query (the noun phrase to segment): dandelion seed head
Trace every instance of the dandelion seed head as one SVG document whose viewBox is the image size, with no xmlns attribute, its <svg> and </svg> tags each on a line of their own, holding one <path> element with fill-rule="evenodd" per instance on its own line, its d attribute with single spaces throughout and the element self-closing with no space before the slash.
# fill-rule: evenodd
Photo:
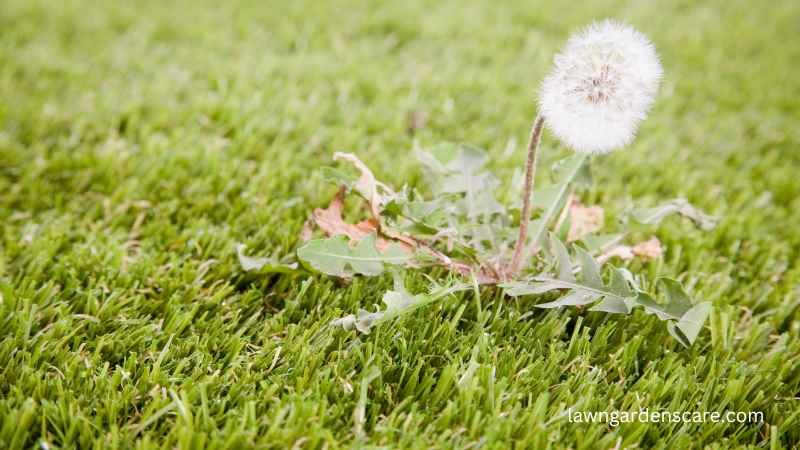
<svg viewBox="0 0 800 450">
<path fill-rule="evenodd" d="M 570 148 L 581 153 L 606 153 L 631 143 L 641 122 L 646 116 L 657 92 L 662 74 L 662 68 L 653 44 L 641 33 L 629 26 L 613 21 L 608 20 L 594 23 L 571 37 L 562 52 L 555 56 L 553 69 L 543 82 L 540 91 L 539 106 L 548 129 Z"/>
</svg>

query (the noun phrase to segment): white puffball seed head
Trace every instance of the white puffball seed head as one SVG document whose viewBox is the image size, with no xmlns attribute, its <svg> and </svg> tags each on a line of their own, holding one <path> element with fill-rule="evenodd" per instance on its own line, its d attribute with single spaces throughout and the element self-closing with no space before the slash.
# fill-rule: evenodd
<svg viewBox="0 0 800 450">
<path fill-rule="evenodd" d="M 539 106 L 548 129 L 557 137 L 576 152 L 589 154 L 606 153 L 631 143 L 641 122 L 646 116 L 652 104 L 662 76 L 662 68 L 653 44 L 642 34 L 629 26 L 608 20 L 592 24 L 571 37 L 562 52 L 555 56 L 553 69 L 543 82 L 540 93 Z"/>
</svg>

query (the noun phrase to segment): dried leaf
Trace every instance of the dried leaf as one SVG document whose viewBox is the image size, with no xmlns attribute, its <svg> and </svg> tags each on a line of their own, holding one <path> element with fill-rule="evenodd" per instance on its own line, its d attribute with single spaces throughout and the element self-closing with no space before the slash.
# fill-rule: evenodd
<svg viewBox="0 0 800 450">
<path fill-rule="evenodd" d="M 573 242 L 601 230 L 604 224 L 604 209 L 599 206 L 589 206 L 583 205 L 580 201 L 574 200 L 569 207 L 570 226 L 567 236 L 567 242 Z"/>
<path fill-rule="evenodd" d="M 659 240 L 655 237 L 651 237 L 649 240 L 641 242 L 633 246 L 621 244 L 615 245 L 607 250 L 598 257 L 598 261 L 605 262 L 614 257 L 618 257 L 625 261 L 629 261 L 636 256 L 645 261 L 660 258 L 663 254 L 663 248 Z"/>
<path fill-rule="evenodd" d="M 663 249 L 660 241 L 655 237 L 651 237 L 650 239 L 635 245 L 631 248 L 632 254 L 644 260 L 650 260 L 660 258 L 663 254 Z"/>
<path fill-rule="evenodd" d="M 335 161 L 340 160 L 344 160 L 355 166 L 361 174 L 359 179 L 355 182 L 354 189 L 369 202 L 371 214 L 375 218 L 380 217 L 380 213 L 386 203 L 396 196 L 395 192 L 386 185 L 376 180 L 372 172 L 358 157 L 351 153 L 335 152 L 333 158 Z"/>
<path fill-rule="evenodd" d="M 630 246 L 619 244 L 621 245 L 616 245 L 607 250 L 601 255 L 598 257 L 598 261 L 603 263 L 607 261 L 613 257 L 618 257 L 625 261 L 633 259 L 634 255 Z"/>
<path fill-rule="evenodd" d="M 301 231 L 300 238 L 301 242 L 306 242 L 313 238 L 313 231 L 314 221 L 312 217 L 309 217 L 304 223 Z"/>
<path fill-rule="evenodd" d="M 424 128 L 427 124 L 428 118 L 428 114 L 424 111 L 414 110 L 416 111 L 409 111 L 406 117 L 407 127 L 408 132 L 412 134 L 418 130 Z"/>
<path fill-rule="evenodd" d="M 340 189 L 332 200 L 327 208 L 318 208 L 314 210 L 312 217 L 317 226 L 328 236 L 344 235 L 354 241 L 358 241 L 368 234 L 372 234 L 377 232 L 377 227 L 373 220 L 363 221 L 357 224 L 351 224 L 344 222 L 342 215 L 344 200 L 344 189 Z"/>
<path fill-rule="evenodd" d="M 340 189 L 327 208 L 318 208 L 313 212 L 312 217 L 313 222 L 329 237 L 342 235 L 348 237 L 352 243 L 358 242 L 368 235 L 377 235 L 378 231 L 378 225 L 374 218 L 362 221 L 356 224 L 352 224 L 345 222 L 342 216 L 342 212 L 344 203 L 344 189 Z M 413 241 L 391 241 L 379 235 L 376 239 L 376 246 L 379 251 L 384 251 L 389 248 L 392 244 L 397 244 L 402 249 L 410 253 L 414 248 Z"/>
</svg>

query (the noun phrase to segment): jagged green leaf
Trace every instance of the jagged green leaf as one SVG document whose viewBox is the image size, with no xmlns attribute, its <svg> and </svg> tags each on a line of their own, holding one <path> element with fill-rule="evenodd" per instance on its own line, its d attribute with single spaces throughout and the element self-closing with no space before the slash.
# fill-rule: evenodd
<svg viewBox="0 0 800 450">
<path fill-rule="evenodd" d="M 459 145 L 454 157 L 445 163 L 446 168 L 452 172 L 463 172 L 476 173 L 485 167 L 489 159 L 488 153 L 485 151 L 476 147 L 464 144 Z M 448 154 L 453 150 L 449 149 L 446 150 L 442 149 L 440 154 Z"/>
<path fill-rule="evenodd" d="M 645 224 L 659 224 L 665 217 L 676 213 L 688 218 L 694 222 L 700 228 L 706 230 L 714 229 L 719 219 L 701 211 L 692 205 L 684 198 L 678 198 L 666 202 L 656 207 L 631 210 L 631 216 L 638 222 Z"/>
<path fill-rule="evenodd" d="M 671 336 L 687 348 L 691 346 L 691 342 L 689 340 L 677 326 L 677 322 L 673 321 L 668 321 L 666 325 L 667 329 Z"/>
<path fill-rule="evenodd" d="M 375 235 L 371 234 L 360 240 L 354 247 L 350 246 L 346 238 L 340 235 L 325 239 L 318 239 L 309 241 L 297 250 L 298 258 L 305 262 L 315 269 L 325 274 L 343 277 L 348 277 L 358 274 L 372 276 L 381 274 L 387 264 L 407 264 L 414 256 L 393 242 L 384 252 L 379 252 L 375 245 Z"/>
<path fill-rule="evenodd" d="M 442 174 L 447 172 L 446 163 L 454 159 L 458 150 L 458 145 L 451 143 L 441 143 L 431 148 L 430 148 L 429 152 L 419 148 L 414 148 L 414 154 L 418 161 L 429 170 L 436 174 Z"/>
<path fill-rule="evenodd" d="M 529 295 L 536 295 L 559 289 L 564 289 L 564 286 L 556 280 L 546 281 L 532 281 L 517 281 L 502 283 L 498 285 L 505 289 L 507 295 L 514 297 Z"/>
<path fill-rule="evenodd" d="M 359 309 L 356 315 L 351 314 L 331 321 L 330 324 L 333 326 L 337 326 L 349 331 L 355 329 L 364 334 L 369 334 L 374 324 L 385 315 L 382 311 L 376 312 L 370 312 L 363 309 Z"/>
<path fill-rule="evenodd" d="M 558 279 L 570 282 L 575 282 L 575 278 L 573 274 L 573 266 L 570 259 L 568 251 L 562 241 L 553 234 L 550 234 L 550 239 L 553 252 L 556 259 L 558 270 Z"/>
<path fill-rule="evenodd" d="M 578 289 L 574 289 L 559 299 L 551 302 L 536 304 L 535 307 L 540 308 L 553 308 L 567 306 L 579 306 L 589 304 L 594 302 L 601 298 L 602 294 L 588 290 Z"/>
<path fill-rule="evenodd" d="M 664 292 L 667 298 L 667 303 L 665 306 L 666 311 L 670 314 L 677 317 L 681 317 L 692 307 L 692 303 L 688 295 L 678 281 L 670 278 L 663 277 L 658 279 L 659 285 L 663 287 Z"/>
<path fill-rule="evenodd" d="M 693 307 L 688 295 L 678 281 L 668 278 L 661 278 L 657 281 L 667 299 L 666 303 L 658 303 L 648 294 L 644 292 L 638 292 L 636 303 L 644 307 L 646 312 L 657 315 L 661 320 L 672 320 L 677 321 L 681 319 L 686 312 Z"/>
<path fill-rule="evenodd" d="M 412 295 L 406 289 L 402 281 L 402 274 L 398 272 L 393 272 L 394 282 L 394 288 L 384 293 L 382 300 L 385 305 L 383 310 L 372 312 L 360 309 L 356 315 L 351 314 L 332 321 L 330 325 L 342 327 L 347 330 L 355 329 L 363 334 L 369 334 L 372 328 L 380 324 L 409 313 L 421 307 L 425 306 L 453 293 L 472 288 L 468 283 L 455 283 L 445 286 L 435 286 L 429 293 Z"/>
<path fill-rule="evenodd" d="M 415 224 L 423 228 L 426 233 L 435 233 L 447 226 L 449 217 L 455 212 L 453 205 L 441 198 L 428 201 L 415 199 L 406 203 L 402 212 L 405 217 Z"/>
<path fill-rule="evenodd" d="M 609 290 L 620 297 L 625 298 L 633 297 L 637 294 L 631 287 L 633 282 L 632 277 L 629 279 L 627 270 L 619 268 L 613 267 L 611 271 L 611 275 L 608 287 Z"/>
<path fill-rule="evenodd" d="M 581 269 L 582 279 L 587 286 L 598 289 L 603 289 L 603 284 L 600 273 L 600 269 L 595 259 L 582 249 L 576 247 L 576 251 L 578 256 Z"/>
<path fill-rule="evenodd" d="M 336 159 L 346 159 L 361 172 L 359 179 L 336 169 L 326 169 L 325 178 L 351 188 L 369 201 L 373 217 L 380 216 L 382 230 L 400 231 L 439 246 L 446 244 L 448 256 L 471 261 L 495 261 L 513 239 L 504 208 L 493 195 L 500 183 L 486 168 L 489 158 L 485 151 L 469 146 L 445 143 L 426 151 L 416 150 L 417 156 L 433 175 L 435 198 L 423 201 L 415 192 L 404 188 L 400 193 L 377 181 L 367 167 L 352 154 L 337 154 Z M 553 301 L 536 305 L 539 309 L 589 305 L 589 310 L 628 315 L 636 305 L 667 322 L 668 331 L 683 345 L 690 345 L 697 337 L 709 313 L 710 303 L 693 304 L 679 282 L 669 279 L 656 280 L 665 301 L 657 301 L 639 288 L 634 277 L 627 269 L 611 267 L 604 283 L 600 265 L 592 255 L 602 251 L 620 240 L 622 235 L 588 235 L 581 239 L 583 248 L 574 248 L 574 261 L 559 236 L 565 237 L 570 226 L 569 217 L 565 215 L 558 230 L 552 230 L 553 225 L 565 212 L 570 194 L 576 187 L 591 183 L 591 171 L 585 155 L 574 155 L 556 164 L 553 184 L 536 190 L 532 195 L 535 220 L 520 218 L 529 221 L 529 246 L 545 249 L 552 257 L 554 275 L 544 274 L 527 279 L 499 284 L 509 296 L 537 295 L 560 290 L 564 295 Z M 351 246 L 343 236 L 308 242 L 297 251 L 298 257 L 307 265 L 328 274 L 347 277 L 359 274 L 378 275 L 392 265 L 408 263 L 414 256 L 393 245 L 384 252 L 376 250 L 376 237 L 372 235 Z M 373 312 L 361 309 L 356 313 L 335 320 L 331 324 L 368 333 L 378 324 L 407 313 L 466 286 L 433 288 L 430 292 L 413 295 L 406 291 L 399 276 L 395 276 L 395 287 L 383 294 L 384 309 Z M 688 217 L 703 228 L 713 227 L 716 219 L 697 210 L 684 199 L 676 199 L 658 207 L 634 211 L 634 218 L 644 223 L 657 223 L 670 214 L 676 213 Z M 264 258 L 248 258 L 236 249 L 243 267 L 268 267 L 272 260 Z"/>
<path fill-rule="evenodd" d="M 265 273 L 291 273 L 297 271 L 298 267 L 296 262 L 292 263 L 282 262 L 274 258 L 262 257 L 250 257 L 245 255 L 244 251 L 246 247 L 244 244 L 237 244 L 235 248 L 238 260 L 241 266 L 244 271 L 259 271 Z"/>
<path fill-rule="evenodd" d="M 697 304 L 687 311 L 676 324 L 676 327 L 686 339 L 690 345 L 695 341 L 710 313 L 711 309 L 711 302 L 703 302 Z"/>
<path fill-rule="evenodd" d="M 414 153 L 418 160 L 428 169 L 436 173 L 442 174 L 447 173 L 457 173 L 461 172 L 476 173 L 482 169 L 488 161 L 488 154 L 484 151 L 475 147 L 446 142 L 431 147 L 428 151 L 420 149 L 416 149 Z"/>
<path fill-rule="evenodd" d="M 551 233 L 550 238 L 552 250 L 558 270 L 557 278 L 538 276 L 531 279 L 500 284 L 509 296 L 537 295 L 560 289 L 567 290 L 566 294 L 554 301 L 534 305 L 539 308 L 552 308 L 595 304 L 588 311 L 594 311 L 629 315 L 635 306 L 642 306 L 647 313 L 653 314 L 666 321 L 669 332 L 684 345 L 690 345 L 696 338 L 710 310 L 710 304 L 705 303 L 693 306 L 688 295 L 680 284 L 675 279 L 661 278 L 657 281 L 667 300 L 664 304 L 657 303 L 649 294 L 639 291 L 634 277 L 627 269 L 611 267 L 609 283 L 604 285 L 600 272 L 600 267 L 592 256 L 580 248 L 576 248 L 580 277 L 577 281 L 573 274 L 574 265 L 565 246 Z"/>
<path fill-rule="evenodd" d="M 605 296 L 602 300 L 588 310 L 591 311 L 596 311 L 617 314 L 630 314 L 633 305 L 631 299 L 614 296 Z"/>
<path fill-rule="evenodd" d="M 442 144 L 432 148 L 430 152 L 419 150 L 415 152 L 419 160 L 432 172 L 437 176 L 434 191 L 437 195 L 450 194 L 457 196 L 456 204 L 460 213 L 473 220 L 481 217 L 504 213 L 506 209 L 495 198 L 494 193 L 499 183 L 496 177 L 484 169 L 488 159 L 488 154 L 483 150 L 470 146 L 450 144 Z"/>
<path fill-rule="evenodd" d="M 464 197 L 461 203 L 462 209 L 468 218 L 473 219 L 479 217 L 505 213 L 505 208 L 495 198 L 493 192 L 496 186 L 496 182 L 485 179 L 481 183 L 477 183 L 464 192 Z M 479 180 L 479 177 L 474 177 L 475 180 Z"/>
<path fill-rule="evenodd" d="M 636 304 L 642 306 L 647 313 L 656 315 L 661 320 L 679 320 L 682 315 L 676 315 L 667 309 L 666 305 L 659 304 L 654 300 L 650 294 L 641 291 L 637 293 Z"/>
<path fill-rule="evenodd" d="M 634 276 L 627 268 L 614 268 L 629 284 L 635 291 L 639 291 L 639 285 Z"/>
</svg>

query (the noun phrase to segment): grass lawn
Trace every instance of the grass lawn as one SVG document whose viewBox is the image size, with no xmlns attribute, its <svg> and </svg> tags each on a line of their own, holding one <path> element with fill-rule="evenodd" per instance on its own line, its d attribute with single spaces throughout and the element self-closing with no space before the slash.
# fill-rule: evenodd
<svg viewBox="0 0 800 450">
<path fill-rule="evenodd" d="M 5 0 L 0 4 L 0 448 L 327 448 L 375 446 L 421 448 L 521 448 L 728 447 L 783 448 L 800 446 L 800 79 L 800 2 L 731 0 L 656 2 L 436 2 L 276 1 L 247 3 L 170 1 L 117 2 Z M 466 142 L 488 149 L 505 193 L 515 170 L 521 170 L 537 87 L 569 33 L 598 17 L 622 18 L 651 37 L 662 56 L 666 76 L 653 111 L 632 147 L 594 160 L 596 184 L 582 200 L 604 205 L 611 228 L 626 208 L 681 196 L 723 219 L 714 231 L 703 232 L 674 217 L 651 230 L 667 248 L 663 259 L 632 266 L 652 280 L 661 275 L 681 279 L 695 299 L 713 302 L 713 313 L 693 347 L 684 350 L 657 319 L 640 311 L 627 317 L 575 310 L 539 310 L 530 299 L 509 299 L 492 290 L 459 293 L 364 335 L 324 327 L 334 318 L 373 306 L 393 283 L 389 275 L 343 283 L 325 276 L 244 274 L 233 249 L 241 241 L 252 255 L 292 253 L 310 209 L 324 205 L 335 191 L 317 172 L 337 150 L 355 152 L 387 183 L 421 185 L 425 178 L 409 149 L 445 141 Z M 763 423 L 570 423 L 568 410 L 762 411 Z M 568 153 L 548 132 L 544 135 L 542 167 Z M 405 279 L 412 293 L 425 289 L 425 277 L 411 273 Z M 425 113 L 425 126 L 409 133 L 407 116 Z"/>
</svg>

